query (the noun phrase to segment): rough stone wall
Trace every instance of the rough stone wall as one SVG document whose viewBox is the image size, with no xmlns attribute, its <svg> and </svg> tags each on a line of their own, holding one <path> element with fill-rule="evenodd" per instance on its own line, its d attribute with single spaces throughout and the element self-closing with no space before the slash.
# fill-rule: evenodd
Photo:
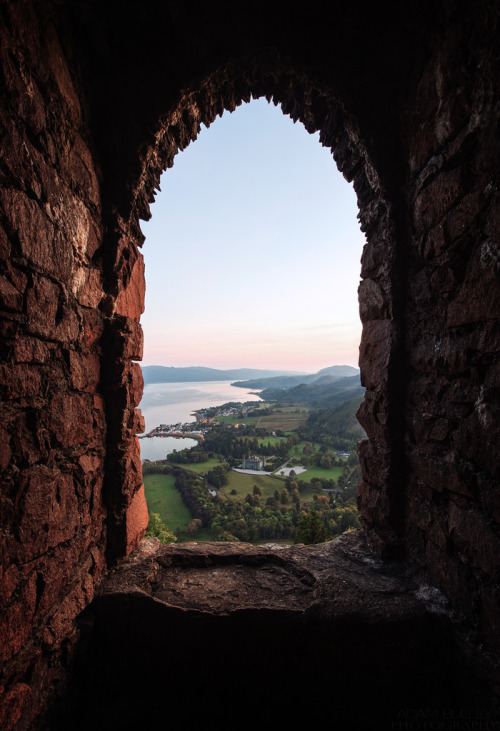
<svg viewBox="0 0 500 731">
<path fill-rule="evenodd" d="M 376 6 L 360 15 L 354 3 L 325 10 L 325 4 L 262 3 L 260 14 L 228 3 L 142 2 L 140 14 L 123 2 L 44 2 L 1 4 L 1 70 L 0 302 L 2 314 L 2 407 L 0 427 L 1 507 L 2 691 L 0 726 L 26 728 L 60 683 L 77 633 L 76 616 L 90 602 L 102 572 L 135 547 L 147 521 L 136 435 L 142 428 L 140 415 L 142 334 L 139 321 L 144 304 L 144 276 L 139 219 L 147 217 L 161 173 L 207 122 L 251 97 L 265 95 L 311 132 L 316 130 L 358 195 L 361 225 L 367 236 L 359 295 L 363 330 L 359 361 L 367 394 L 359 415 L 369 438 L 359 446 L 363 478 L 359 493 L 360 515 L 371 547 L 384 557 L 405 556 L 444 593 L 486 646 L 493 649 L 499 637 L 498 494 L 498 109 L 498 62 L 494 55 L 498 13 L 492 2 L 395 3 L 383 16 Z"/>
<path fill-rule="evenodd" d="M 25 725 L 65 676 L 60 659 L 70 652 L 76 631 L 74 619 L 90 601 L 105 564 L 106 512 L 103 502 L 106 450 L 106 385 L 101 368 L 104 336 L 110 327 L 104 307 L 102 247 L 103 233 L 99 173 L 88 139 L 83 106 L 55 30 L 42 4 L 3 3 L 0 8 L 1 99 L 0 212 L 0 300 L 2 341 L 0 443 L 1 492 L 0 525 L 1 588 L 0 691 L 4 691 L 0 714 L 0 726 L 6 730 L 22 718 Z M 129 547 L 137 544 L 137 533 L 145 528 L 138 499 L 134 505 L 136 535 L 126 535 Z M 112 361 L 119 369 L 119 356 Z"/>
<path fill-rule="evenodd" d="M 411 559 L 426 567 L 430 580 L 442 589 L 487 647 L 500 648 L 500 544 L 499 441 L 500 437 L 499 282 L 500 266 L 499 229 L 499 162 L 498 139 L 500 71 L 498 61 L 498 15 L 492 4 L 482 3 L 480 14 L 450 19 L 450 31 L 444 41 L 436 45 L 435 54 L 422 75 L 415 98 L 415 117 L 410 121 L 416 133 L 409 144 L 409 177 L 407 194 L 410 204 L 411 248 L 408 255 L 406 316 L 407 388 L 405 411 L 407 474 L 406 542 Z"/>
</svg>

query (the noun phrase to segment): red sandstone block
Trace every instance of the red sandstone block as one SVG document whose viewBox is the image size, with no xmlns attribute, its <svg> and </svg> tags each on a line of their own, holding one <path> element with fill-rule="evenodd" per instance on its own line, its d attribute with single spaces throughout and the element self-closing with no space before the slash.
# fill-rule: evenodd
<svg viewBox="0 0 500 731">
<path fill-rule="evenodd" d="M 418 196 L 415 202 L 415 206 L 414 221 L 417 231 L 426 232 L 431 226 L 435 226 L 444 215 L 452 206 L 460 195 L 461 191 L 461 174 L 460 167 L 456 169 L 440 173 L 434 180 L 428 184 Z"/>
<path fill-rule="evenodd" d="M 3 276 L 0 276 L 0 308 L 15 311 L 22 311 L 23 305 L 23 297 L 21 292 L 7 279 Z"/>
<path fill-rule="evenodd" d="M 458 204 L 446 215 L 445 224 L 448 241 L 451 243 L 458 239 L 469 229 L 471 225 L 477 225 L 477 217 L 482 205 L 483 192 L 480 190 L 468 194 L 461 198 Z"/>
<path fill-rule="evenodd" d="M 73 350 L 68 350 L 70 373 L 70 384 L 73 389 L 83 391 L 94 393 L 97 389 L 100 379 L 101 362 L 99 353 L 90 353 L 86 354 L 78 353 Z"/>
<path fill-rule="evenodd" d="M 481 267 L 481 249 L 475 251 L 469 263 L 464 281 L 460 287 L 455 290 L 455 295 L 447 310 L 447 325 L 452 328 L 477 323 L 480 327 L 484 320 L 491 319 L 498 317 L 500 309 L 498 291 L 497 274 L 494 267 Z"/>
<path fill-rule="evenodd" d="M 29 324 L 28 332 L 50 339 L 66 343 L 76 340 L 80 332 L 78 316 L 65 299 L 60 287 L 49 279 L 35 276 L 33 280 L 33 285 L 26 293 L 26 312 Z"/>
<path fill-rule="evenodd" d="M 79 303 L 85 307 L 96 308 L 98 307 L 104 294 L 103 289 L 102 276 L 102 272 L 95 268 L 81 266 L 73 276 L 72 290 Z"/>
<path fill-rule="evenodd" d="M 419 494 L 418 490 L 410 488 L 408 494 L 409 518 L 408 523 L 417 526 L 420 530 L 427 531 L 431 528 L 433 520 L 432 515 L 427 504 L 427 496 Z"/>
<path fill-rule="evenodd" d="M 75 486 L 71 475 L 40 465 L 36 465 L 24 472 L 21 490 L 23 509 L 17 532 L 20 543 L 17 552 L 23 563 L 34 559 L 59 544 L 72 538 L 77 532 L 80 522 L 79 506 L 75 493 Z"/>
<path fill-rule="evenodd" d="M 57 546 L 49 558 L 43 555 L 37 564 L 33 564 L 33 569 L 43 581 L 39 582 L 38 588 L 36 612 L 34 618 L 34 622 L 40 622 L 45 615 L 50 615 L 49 624 L 54 614 L 60 611 L 62 604 L 66 602 L 67 609 L 65 615 L 71 614 L 71 622 L 77 613 L 83 609 L 84 605 L 79 609 L 71 607 L 67 602 L 68 595 L 82 595 L 82 587 L 87 587 L 84 592 L 92 601 L 93 595 L 93 580 L 90 574 L 93 562 L 88 553 L 90 542 L 90 532 L 85 528 L 68 544 L 63 543 Z M 57 633 L 54 633 L 54 639 L 57 640 Z"/>
<path fill-rule="evenodd" d="M 1 224 L 0 227 L 0 258 L 4 261 L 8 261 L 11 255 L 11 244 L 8 238 L 4 228 Z"/>
<path fill-rule="evenodd" d="M 83 574 L 81 580 L 58 604 L 55 611 L 50 617 L 47 623 L 43 636 L 44 644 L 50 647 L 58 646 L 73 634 L 75 633 L 75 629 L 74 620 L 90 603 L 94 597 L 94 582 L 92 578 L 89 574 Z"/>
<path fill-rule="evenodd" d="M 116 353 L 121 357 L 132 360 L 141 360 L 143 355 L 143 331 L 140 323 L 129 318 L 122 317 L 118 317 L 114 320 L 116 327 L 115 333 Z"/>
<path fill-rule="evenodd" d="M 40 366 L 23 364 L 23 365 L 0 366 L 0 382 L 2 385 L 2 390 L 8 400 L 12 399 L 27 398 L 39 395 L 41 390 L 42 376 Z"/>
<path fill-rule="evenodd" d="M 378 283 L 371 279 L 364 279 L 361 283 L 358 289 L 359 304 L 360 310 L 360 315 L 362 322 L 372 320 L 385 319 L 388 315 L 388 306 L 383 292 Z"/>
<path fill-rule="evenodd" d="M 138 251 L 136 260 L 133 264 L 130 272 L 124 273 L 124 275 L 128 280 L 126 284 L 121 289 L 116 300 L 115 309 L 115 313 L 138 321 L 144 310 L 145 284 L 145 270 L 143 256 Z"/>
<path fill-rule="evenodd" d="M 430 444 L 426 450 L 423 445 L 419 450 L 415 449 L 407 451 L 407 458 L 413 474 L 417 474 L 420 480 L 426 487 L 439 492 L 446 490 L 452 493 L 468 497 L 472 497 L 471 487 L 468 483 L 466 475 L 462 473 L 452 450 L 446 452 L 441 444 Z"/>
<path fill-rule="evenodd" d="M 49 403 L 48 410 L 51 428 L 57 441 L 64 447 L 87 442 L 93 437 L 93 402 L 91 394 L 77 394 L 62 392 L 55 395 Z"/>
<path fill-rule="evenodd" d="M 73 139 L 71 148 L 68 157 L 66 171 L 67 178 L 73 182 L 81 195 L 85 194 L 85 199 L 96 208 L 100 208 L 100 188 L 95 169 L 94 161 L 88 147 L 79 134 L 76 134 Z M 90 251 L 87 249 L 88 256 L 92 256 L 97 247 L 92 246 Z"/>
<path fill-rule="evenodd" d="M 142 483 L 142 465 L 139 441 L 137 436 L 133 436 L 128 443 L 124 462 L 125 471 L 129 484 L 135 488 Z"/>
<path fill-rule="evenodd" d="M 375 485 L 378 489 L 382 489 L 386 486 L 389 474 L 390 460 L 390 452 L 388 448 L 382 449 L 374 440 L 369 439 L 358 442 L 358 453 L 363 480 Z"/>
<path fill-rule="evenodd" d="M 130 365 L 130 381 L 129 392 L 130 402 L 134 407 L 138 406 L 141 401 L 143 393 L 144 383 L 141 367 L 138 363 L 132 362 Z"/>
<path fill-rule="evenodd" d="M 388 367 L 395 342 L 395 328 L 390 320 L 371 320 L 363 324 L 363 337 L 360 345 L 359 364 L 361 372 L 362 385 L 369 389 L 376 389 L 386 386 L 388 375 Z"/>
<path fill-rule="evenodd" d="M 371 390 L 366 390 L 364 399 L 361 403 L 356 415 L 358 420 L 365 430 L 368 436 L 376 441 L 380 444 L 388 444 L 389 436 L 385 429 L 385 425 L 387 424 L 389 407 L 387 400 L 384 396 Z"/>
<path fill-rule="evenodd" d="M 465 561 L 470 562 L 490 576 L 498 576 L 500 569 L 500 541 L 489 525 L 487 520 L 481 512 L 474 510 L 471 504 L 467 501 L 460 503 L 455 499 L 451 499 L 448 517 L 448 528 L 450 537 L 457 548 L 463 555 Z"/>
<path fill-rule="evenodd" d="M 103 334 L 104 326 L 102 315 L 97 309 L 81 309 L 79 313 L 81 320 L 81 325 L 78 337 L 78 344 L 85 350 L 89 350 L 99 342 Z"/>
<path fill-rule="evenodd" d="M 90 473 L 101 472 L 103 468 L 103 459 L 96 455 L 88 454 L 84 454 L 79 458 L 78 462 L 84 474 L 86 475 Z"/>
<path fill-rule="evenodd" d="M 17 587 L 14 601 L 4 608 L 0 625 L 0 664 L 6 663 L 21 649 L 28 638 L 32 630 L 31 626 L 36 604 L 36 576 L 33 574 L 26 579 L 20 582 Z"/>
<path fill-rule="evenodd" d="M 12 345 L 12 358 L 14 362 L 30 364 L 37 363 L 42 364 L 46 363 L 54 358 L 54 353 L 58 347 L 53 344 L 34 337 L 26 336 L 22 338 L 17 338 Z"/>
<path fill-rule="evenodd" d="M 20 254 L 30 263 L 36 266 L 37 270 L 50 274 L 58 278 L 67 279 L 71 272 L 73 261 L 73 253 L 69 246 L 65 245 L 56 232 L 54 223 L 37 202 L 31 199 L 21 191 L 10 189 L 0 190 L 0 204 L 6 213 L 10 231 L 17 236 L 20 248 Z"/>
<path fill-rule="evenodd" d="M 32 699 L 32 691 L 30 686 L 24 683 L 17 683 L 3 695 L 3 688 L 0 688 L 0 696 L 2 696 L 0 704 L 0 727 L 4 731 L 11 731 L 16 728 L 22 717 L 26 708 L 30 703 Z"/>
<path fill-rule="evenodd" d="M 12 451 L 10 445 L 10 436 L 8 432 L 0 426 L 0 469 L 6 469 L 10 461 L 12 455 Z"/>
<path fill-rule="evenodd" d="M 0 601 L 2 607 L 6 607 L 10 601 L 14 592 L 20 583 L 24 578 L 17 565 L 15 564 L 11 564 L 4 567 L 0 567 Z"/>
<path fill-rule="evenodd" d="M 144 536 L 149 519 L 143 484 L 139 489 L 134 495 L 126 513 L 126 545 L 125 554 L 127 555 L 137 547 Z"/>
<path fill-rule="evenodd" d="M 131 426 L 131 430 L 133 434 L 142 434 L 145 430 L 145 420 L 142 414 L 140 409 L 135 409 L 133 413 L 132 423 Z"/>
</svg>

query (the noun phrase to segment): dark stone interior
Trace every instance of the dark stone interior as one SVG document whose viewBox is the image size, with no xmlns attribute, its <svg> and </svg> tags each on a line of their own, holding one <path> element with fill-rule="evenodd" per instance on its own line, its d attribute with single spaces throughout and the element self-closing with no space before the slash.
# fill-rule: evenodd
<svg viewBox="0 0 500 731">
<path fill-rule="evenodd" d="M 1 99 L 0 216 L 1 401 L 0 434 L 1 677 L 0 726 L 6 730 L 78 725 L 86 712 L 111 729 L 147 716 L 173 720 L 186 691 L 194 706 L 187 711 L 203 718 L 203 702 L 223 715 L 210 687 L 215 681 L 194 669 L 184 651 L 186 638 L 195 638 L 207 662 L 232 687 L 239 715 L 258 718 L 258 703 L 238 686 L 230 665 L 237 663 L 248 685 L 265 670 L 281 691 L 271 704 L 280 712 L 280 696 L 299 707 L 335 708 L 346 724 L 386 723 L 404 708 L 497 709 L 500 694 L 499 659 L 500 632 L 499 349 L 498 4 L 491 0 L 364 3 L 187 1 L 153 2 L 31 0 L 0 4 Z M 144 270 L 139 219 L 148 219 L 161 174 L 207 123 L 241 103 L 264 95 L 309 131 L 315 131 L 357 193 L 360 224 L 366 235 L 359 296 L 363 332 L 359 360 L 366 396 L 358 416 L 369 437 L 358 445 L 363 477 L 358 494 L 364 559 L 354 537 L 348 538 L 344 554 L 335 546 L 282 553 L 281 580 L 290 592 L 286 610 L 277 600 L 254 608 L 251 599 L 265 590 L 268 575 L 248 569 L 265 549 L 240 546 L 238 555 L 212 557 L 213 547 L 192 546 L 185 577 L 199 565 L 224 564 L 240 602 L 223 611 L 216 596 L 207 606 L 192 605 L 188 578 L 181 581 L 175 601 L 168 595 L 170 554 L 184 556 L 182 547 L 145 551 L 142 541 L 147 520 L 139 452 L 142 334 L 139 321 L 144 305 Z M 376 616 L 377 587 L 369 574 L 374 565 L 399 579 L 383 592 L 392 610 Z M 363 592 L 350 595 L 342 561 L 363 565 Z M 150 688 L 165 688 L 173 707 L 147 710 Z M 284 680 L 294 664 L 312 668 L 298 692 Z M 297 563 L 312 576 L 305 604 L 295 591 Z M 157 639 L 160 660 L 146 664 L 148 632 Z M 392 599 L 409 595 L 404 622 Z M 210 596 L 210 577 L 195 575 L 202 595 Z M 331 683 L 324 673 L 341 666 L 346 670 Z M 439 613 L 427 597 L 438 597 L 447 611 Z M 315 555 L 327 561 L 318 579 Z M 96 700 L 85 709 L 83 689 Z M 154 566 L 155 583 L 142 576 Z M 242 588 L 251 579 L 253 588 L 246 598 Z M 375 620 L 359 610 L 372 606 Z M 130 560 L 142 579 L 130 574 Z"/>
</svg>

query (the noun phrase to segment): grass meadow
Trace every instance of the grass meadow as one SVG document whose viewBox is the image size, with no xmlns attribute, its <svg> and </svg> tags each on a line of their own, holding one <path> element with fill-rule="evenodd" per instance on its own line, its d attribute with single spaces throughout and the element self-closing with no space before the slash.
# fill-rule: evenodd
<svg viewBox="0 0 500 731">
<path fill-rule="evenodd" d="M 220 465 L 219 457 L 213 457 L 204 462 L 200 463 L 189 463 L 177 465 L 182 468 L 196 473 L 197 474 L 204 474 L 215 467 Z"/>
<path fill-rule="evenodd" d="M 222 497 L 234 500 L 244 500 L 247 494 L 253 492 L 253 486 L 256 485 L 261 489 L 263 502 L 269 497 L 274 496 L 274 491 L 282 487 L 279 480 L 268 476 L 255 474 L 255 475 L 230 471 L 228 474 L 228 484 L 219 490 Z M 232 490 L 236 490 L 236 494 L 231 495 Z"/>
<path fill-rule="evenodd" d="M 149 512 L 154 512 L 159 514 L 161 519 L 167 526 L 171 530 L 177 535 L 185 531 L 188 524 L 191 520 L 191 515 L 188 509 L 183 502 L 180 493 L 175 487 L 175 477 L 172 475 L 158 474 L 145 474 L 144 478 L 145 494 Z"/>
</svg>

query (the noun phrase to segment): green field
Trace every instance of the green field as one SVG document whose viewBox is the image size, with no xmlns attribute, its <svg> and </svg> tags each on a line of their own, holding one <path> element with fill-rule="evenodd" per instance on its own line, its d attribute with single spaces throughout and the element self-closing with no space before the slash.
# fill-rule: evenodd
<svg viewBox="0 0 500 731">
<path fill-rule="evenodd" d="M 228 484 L 218 491 L 221 497 L 236 501 L 244 500 L 247 494 L 253 492 L 254 484 L 261 488 L 262 493 L 261 502 L 264 505 L 268 497 L 274 497 L 275 489 L 282 490 L 284 486 L 284 480 L 262 475 L 255 475 L 230 471 L 228 475 L 229 480 Z M 314 477 L 306 477 L 306 472 L 298 476 L 298 479 L 302 478 L 308 481 L 316 476 L 331 479 L 334 477 L 333 472 L 338 476 L 343 473 L 340 468 L 332 468 L 332 470 L 327 470 L 320 468 L 311 468 L 310 472 Z M 300 493 L 301 503 L 312 502 L 314 495 L 326 495 L 324 491 L 315 489 L 309 486 Z M 236 490 L 236 494 L 231 495 L 231 490 Z"/>
<path fill-rule="evenodd" d="M 297 414 L 295 409 L 287 409 L 283 408 L 278 412 L 273 414 L 260 417 L 257 421 L 256 426 L 265 429 L 270 432 L 280 430 L 284 432 L 291 431 L 306 423 L 308 416 L 308 411 L 301 411 Z"/>
<path fill-rule="evenodd" d="M 263 503 L 269 497 L 273 496 L 276 489 L 280 489 L 282 486 L 279 481 L 274 478 L 263 475 L 255 475 L 236 472 L 232 470 L 228 474 L 228 484 L 221 488 L 219 492 L 221 496 L 235 501 L 244 499 L 249 492 L 252 493 L 254 485 L 258 485 L 262 491 L 262 495 Z M 236 495 L 230 495 L 232 490 L 236 490 Z"/>
<path fill-rule="evenodd" d="M 177 535 L 185 531 L 186 527 L 191 520 L 191 515 L 188 509 L 183 502 L 180 493 L 175 487 L 175 477 L 172 475 L 158 474 L 145 474 L 144 478 L 145 494 L 149 512 L 154 512 L 159 514 L 161 519 L 167 526 L 171 530 Z"/>
<path fill-rule="evenodd" d="M 242 417 L 236 416 L 215 416 L 214 421 L 218 423 L 222 423 L 234 425 L 242 423 L 246 425 L 256 425 L 260 417 L 250 417 L 246 415 Z"/>
<path fill-rule="evenodd" d="M 343 469 L 340 467 L 333 467 L 329 469 L 326 469 L 322 467 L 312 466 L 306 468 L 306 472 L 301 473 L 297 475 L 297 479 L 307 481 L 309 482 L 314 479 L 332 479 L 336 481 L 343 473 Z"/>
<path fill-rule="evenodd" d="M 234 424 L 243 423 L 246 425 L 251 425 L 265 429 L 270 432 L 280 430 L 284 432 L 292 431 L 306 422 L 309 414 L 309 409 L 298 409 L 295 407 L 280 407 L 278 411 L 273 414 L 260 416 L 245 416 L 241 417 L 235 416 L 226 416 L 216 417 L 215 421 L 228 424 Z"/>
<path fill-rule="evenodd" d="M 279 444 L 285 438 L 281 437 L 277 437 L 269 435 L 270 436 L 264 437 L 260 437 L 258 438 L 258 442 L 259 446 L 263 444 L 266 446 L 270 443 L 273 447 L 277 444 Z"/>
<path fill-rule="evenodd" d="M 215 467 L 220 465 L 221 463 L 217 457 L 213 457 L 204 462 L 200 463 L 192 463 L 180 464 L 179 467 L 188 470 L 197 474 L 204 474 Z"/>
</svg>

